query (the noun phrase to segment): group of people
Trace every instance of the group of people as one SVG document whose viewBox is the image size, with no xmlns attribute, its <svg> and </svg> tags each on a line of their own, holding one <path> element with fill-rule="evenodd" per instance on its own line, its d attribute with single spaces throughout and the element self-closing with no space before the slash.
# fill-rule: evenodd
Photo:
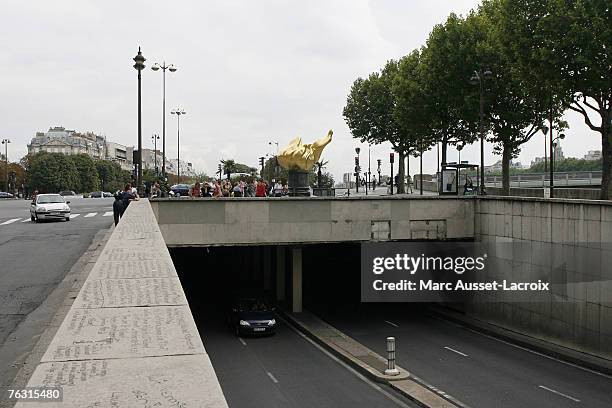
<svg viewBox="0 0 612 408">
<path fill-rule="evenodd" d="M 233 182 L 227 179 L 222 180 L 215 180 L 211 182 L 200 183 L 198 180 L 192 187 L 189 192 L 189 196 L 193 198 L 200 197 L 280 197 L 288 195 L 289 189 L 287 184 L 283 184 L 280 180 L 273 180 L 269 185 L 264 179 L 255 180 L 252 182 L 248 182 L 241 180 Z"/>
</svg>

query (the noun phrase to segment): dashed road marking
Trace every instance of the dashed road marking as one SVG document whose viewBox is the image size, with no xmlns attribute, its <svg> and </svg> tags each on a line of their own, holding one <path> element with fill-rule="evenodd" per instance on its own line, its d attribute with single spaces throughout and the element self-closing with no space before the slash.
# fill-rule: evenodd
<svg viewBox="0 0 612 408">
<path fill-rule="evenodd" d="M 108 211 L 103 214 L 104 217 L 113 215 L 113 212 L 112 211 Z"/>
<path fill-rule="evenodd" d="M 399 328 L 399 325 L 396 324 L 392 322 L 388 321 L 385 320 L 384 322 L 388 324 L 397 328 Z"/>
<path fill-rule="evenodd" d="M 452 348 L 445 346 L 443 347 L 448 350 L 463 356 L 466 357 L 468 357 L 468 355 Z"/>
<path fill-rule="evenodd" d="M 239 340 L 242 345 L 244 346 L 248 345 L 246 343 L 242 338 L 238 337 Z"/>
<path fill-rule="evenodd" d="M 93 216 L 97 215 L 97 212 L 91 212 L 93 213 L 89 213 L 85 215 L 84 214 L 84 218 L 95 217 Z"/>
<path fill-rule="evenodd" d="M 32 220 L 29 218 L 27 218 L 25 219 L 22 221 L 21 220 L 22 223 L 29 222 Z"/>
<path fill-rule="evenodd" d="M 76 218 L 82 214 L 71 214 L 70 217 L 70 219 Z"/>
<path fill-rule="evenodd" d="M 274 377 L 272 373 L 268 372 L 267 373 L 267 374 L 274 383 L 278 384 L 279 381 Z"/>
<path fill-rule="evenodd" d="M 0 225 L 7 225 L 15 222 L 20 220 L 22 218 L 13 218 L 15 219 L 10 219 L 4 222 L 0 223 Z"/>
<path fill-rule="evenodd" d="M 580 402 L 580 400 L 576 398 L 560 392 L 556 390 L 552 389 L 542 385 L 539 385 L 539 388 L 546 390 L 555 394 L 571 400 L 575 402 Z"/>
</svg>

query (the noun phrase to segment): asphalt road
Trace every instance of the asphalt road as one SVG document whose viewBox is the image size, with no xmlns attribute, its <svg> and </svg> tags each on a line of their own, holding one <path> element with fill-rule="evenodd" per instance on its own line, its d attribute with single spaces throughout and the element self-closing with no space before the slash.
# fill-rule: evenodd
<svg viewBox="0 0 612 408">
<path fill-rule="evenodd" d="M 539 408 L 586 407 L 612 407 L 612 378 L 525 350 L 450 322 L 426 315 L 417 305 L 412 312 L 403 306 L 394 305 L 390 307 L 362 305 L 359 309 L 341 313 L 319 312 L 320 316 L 337 328 L 383 356 L 386 348 L 385 339 L 388 335 L 396 337 L 397 351 L 397 363 L 429 383 L 443 390 L 471 407 L 496 408 L 514 407 L 518 408 L 535 407 Z"/>
<path fill-rule="evenodd" d="M 224 320 L 223 314 L 205 306 L 200 307 L 192 305 L 194 316 L 199 327 L 206 350 L 209 354 L 230 408 L 275 407 L 283 408 L 302 407 L 308 408 L 403 407 L 414 407 L 412 403 L 390 390 L 371 383 L 357 375 L 281 322 L 275 336 L 239 338 L 233 335 Z"/>
<path fill-rule="evenodd" d="M 70 222 L 60 221 L 30 222 L 29 208 L 30 202 L 25 200 L 0 200 L 0 318 L 0 387 L 11 383 L 19 366 L 14 360 L 22 361 L 29 353 L 55 313 L 56 309 L 41 306 L 45 300 L 89 246 L 95 236 L 100 230 L 109 228 L 112 223 L 112 203 L 114 199 L 94 199 L 70 198 L 73 217 Z M 36 310 L 35 319 L 27 319 Z"/>
</svg>

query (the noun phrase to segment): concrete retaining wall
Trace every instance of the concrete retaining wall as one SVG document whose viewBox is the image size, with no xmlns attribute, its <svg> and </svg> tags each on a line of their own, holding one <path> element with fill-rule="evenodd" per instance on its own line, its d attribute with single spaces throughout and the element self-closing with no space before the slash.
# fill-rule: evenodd
<svg viewBox="0 0 612 408">
<path fill-rule="evenodd" d="M 554 194 L 555 198 L 579 199 L 590 200 L 599 200 L 600 189 L 584 188 L 554 188 Z M 510 189 L 510 196 L 533 197 L 544 198 L 544 188 L 513 188 Z M 502 191 L 501 187 L 487 187 L 487 195 L 501 195 Z"/>
<path fill-rule="evenodd" d="M 560 277 L 565 281 L 544 299 L 535 297 L 530 301 L 512 302 L 500 297 L 485 299 L 467 305 L 467 314 L 485 321 L 537 338 L 612 360 L 612 201 L 598 201 L 504 197 L 489 197 L 478 199 L 476 205 L 476 237 L 485 243 L 494 243 L 510 252 L 506 255 L 497 255 L 513 265 L 505 269 L 505 276 L 494 276 L 496 271 L 491 271 L 491 279 L 505 279 L 516 282 L 541 280 L 549 281 L 552 276 Z"/>
<path fill-rule="evenodd" d="M 198 246 L 341 242 L 423 239 L 472 239 L 474 235 L 474 198 L 430 197 L 415 197 L 295 198 L 285 198 L 174 199 L 155 199 L 151 203 L 167 246 Z"/>
<path fill-rule="evenodd" d="M 194 406 L 227 408 L 227 404 L 210 360 L 203 346 L 175 269 L 148 201 L 132 202 L 127 211 L 105 246 L 62 324 L 28 383 L 29 387 L 63 387 L 63 403 L 50 403 L 20 402 L 15 406 L 19 408 L 85 407 Z"/>
</svg>

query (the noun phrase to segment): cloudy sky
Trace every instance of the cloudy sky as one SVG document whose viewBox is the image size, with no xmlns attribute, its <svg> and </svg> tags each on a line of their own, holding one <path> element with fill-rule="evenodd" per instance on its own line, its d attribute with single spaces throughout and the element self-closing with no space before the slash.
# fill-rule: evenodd
<svg viewBox="0 0 612 408">
<path fill-rule="evenodd" d="M 275 1 L 270 0 L 154 2 L 150 1 L 32 0 L 4 0 L 0 20 L 1 111 L 0 137 L 11 139 L 9 158 L 14 161 L 27 153 L 27 145 L 36 132 L 55 126 L 104 134 L 110 140 L 129 145 L 137 144 L 137 76 L 132 59 L 141 45 L 147 67 L 143 74 L 143 144 L 152 148 L 151 135 L 162 131 L 162 74 L 149 69 L 152 63 L 166 61 L 180 68 L 166 77 L 167 115 L 166 131 L 168 157 L 176 157 L 176 117 L 169 114 L 173 107 L 182 107 L 188 114 L 181 119 L 181 157 L 193 163 L 197 170 L 213 174 L 220 159 L 229 158 L 257 167 L 258 158 L 277 149 L 268 142 L 277 140 L 281 147 L 298 134 L 307 143 L 334 129 L 334 139 L 322 155 L 336 179 L 353 168 L 354 148 L 359 144 L 352 137 L 341 115 L 346 96 L 354 80 L 380 68 L 389 58 L 397 59 L 423 44 L 434 24 L 442 22 L 450 12 L 464 14 L 479 3 L 474 0 L 367 0 Z M 563 146 L 566 155 L 581 157 L 589 150 L 601 148 L 597 136 L 586 128 L 579 116 L 569 114 L 567 118 L 571 126 Z M 526 163 L 543 154 L 543 135 L 539 136 L 524 147 L 519 161 Z M 381 145 L 371 147 L 372 161 L 388 158 L 389 146 Z M 462 151 L 462 160 L 478 160 L 478 146 L 471 146 Z M 435 150 L 424 156 L 424 171 L 435 171 Z M 499 158 L 488 155 L 487 164 Z M 415 169 L 418 162 L 412 158 L 411 165 Z"/>
</svg>

